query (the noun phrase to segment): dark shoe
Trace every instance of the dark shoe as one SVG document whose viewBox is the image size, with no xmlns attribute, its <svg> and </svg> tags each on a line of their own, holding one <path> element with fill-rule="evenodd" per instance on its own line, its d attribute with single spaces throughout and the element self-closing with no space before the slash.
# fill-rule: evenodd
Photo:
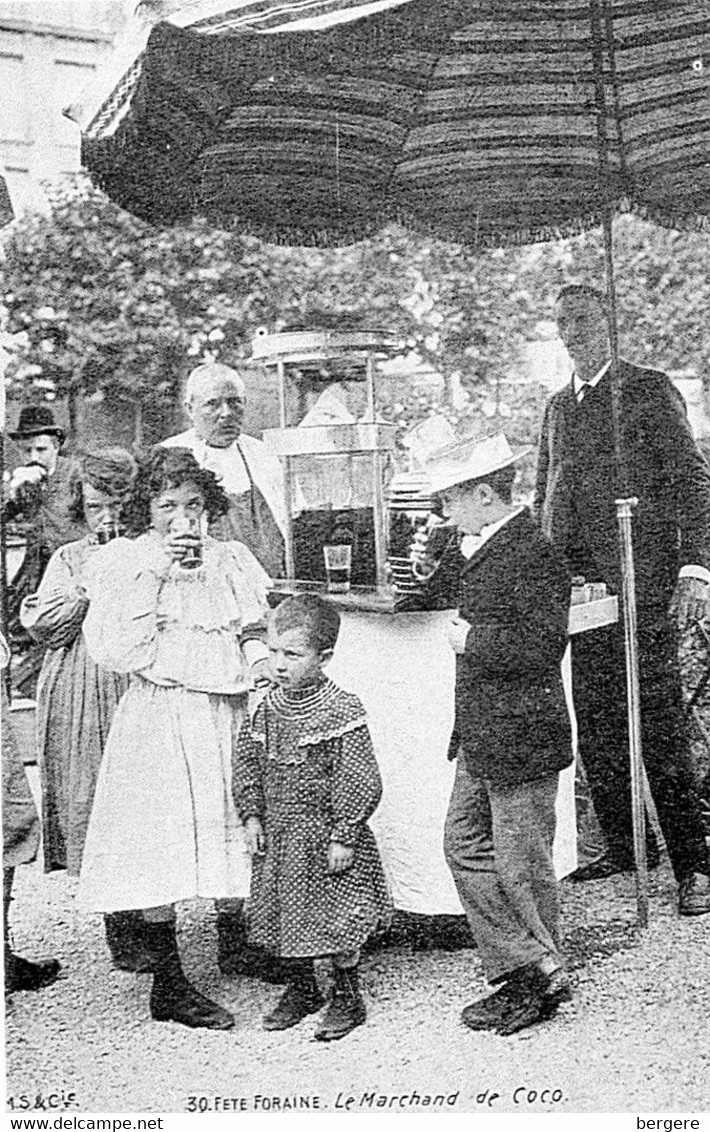
<svg viewBox="0 0 710 1132">
<path fill-rule="evenodd" d="M 248 943 L 246 925 L 243 914 L 218 913 L 217 920 L 218 948 L 218 965 L 221 973 L 230 978 L 240 977 L 253 977 L 272 984 L 281 984 L 287 981 L 287 974 L 281 960 Z"/>
<path fill-rule="evenodd" d="M 191 1028 L 203 1028 L 219 1030 L 231 1029 L 235 1022 L 234 1017 L 226 1010 L 196 990 L 185 976 L 178 955 L 174 923 L 146 923 L 146 936 L 155 964 L 150 1000 L 150 1011 L 153 1019 L 159 1021 L 173 1021 Z"/>
<path fill-rule="evenodd" d="M 153 971 L 153 958 L 148 949 L 145 936 L 145 921 L 140 911 L 123 911 L 105 915 L 104 920 L 106 939 L 114 967 L 120 970 L 138 973 Z"/>
<path fill-rule="evenodd" d="M 234 1027 L 235 1021 L 233 1015 L 202 994 L 183 976 L 182 980 L 171 979 L 165 982 L 156 971 L 150 998 L 151 1017 L 157 1021 L 173 1021 L 191 1028 L 203 1028 L 217 1030 L 228 1030 Z"/>
<path fill-rule="evenodd" d="M 274 1009 L 263 1018 L 263 1028 L 267 1030 L 285 1030 L 298 1024 L 303 1018 L 320 1010 L 325 1001 L 317 985 L 312 963 L 307 965 L 299 966 L 297 970 L 292 970 L 291 979 Z"/>
<path fill-rule="evenodd" d="M 679 914 L 686 916 L 702 915 L 710 912 L 710 877 L 700 873 L 693 873 L 683 879 L 679 886 Z"/>
<path fill-rule="evenodd" d="M 366 1020 L 366 1007 L 360 993 L 357 967 L 335 968 L 334 975 L 335 983 L 334 990 L 324 1017 L 314 1036 L 318 1041 L 331 1041 L 341 1039 Z"/>
<path fill-rule="evenodd" d="M 495 1030 L 502 1021 L 521 992 L 519 986 L 512 982 L 507 982 L 493 993 L 466 1006 L 462 1012 L 461 1018 L 464 1024 L 469 1028 L 476 1031 Z"/>
<path fill-rule="evenodd" d="M 633 871 L 635 866 L 634 861 L 623 861 L 606 854 L 600 858 L 586 865 L 582 866 L 569 875 L 568 879 L 576 883 L 602 879 L 621 873 Z M 658 852 L 648 853 L 647 864 L 649 869 L 656 869 L 659 864 Z"/>
<path fill-rule="evenodd" d="M 6 949 L 4 959 L 4 975 L 5 993 L 11 994 L 17 991 L 35 991 L 48 986 L 55 982 L 59 976 L 61 969 L 59 962 L 55 959 L 32 962 Z"/>
<path fill-rule="evenodd" d="M 555 1014 L 561 1004 L 571 998 L 571 988 L 569 978 L 563 967 L 559 967 L 551 973 L 547 974 L 540 971 L 536 965 L 531 965 L 527 979 L 520 982 L 517 991 L 496 1030 L 502 1036 L 509 1036 L 536 1023 L 547 1020 Z"/>
</svg>

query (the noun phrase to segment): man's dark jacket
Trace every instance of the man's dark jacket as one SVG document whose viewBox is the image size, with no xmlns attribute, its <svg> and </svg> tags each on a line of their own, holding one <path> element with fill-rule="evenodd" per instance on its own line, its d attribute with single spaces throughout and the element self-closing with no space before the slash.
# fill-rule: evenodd
<svg viewBox="0 0 710 1132">
<path fill-rule="evenodd" d="M 457 656 L 456 693 L 456 724 L 450 752 L 464 758 L 472 774 L 500 786 L 530 781 L 568 766 L 572 760 L 571 733 L 560 668 L 566 646 L 570 585 L 568 573 L 526 510 L 510 519 L 464 566 L 460 580 L 460 615 L 471 624 L 464 653 Z"/>
<path fill-rule="evenodd" d="M 633 537 L 638 600 L 641 604 L 668 604 L 682 566 L 692 564 L 710 568 L 710 471 L 694 440 L 682 398 L 666 374 L 622 362 L 620 366 L 622 441 L 628 472 L 629 493 L 640 501 L 634 512 Z M 614 594 L 621 592 L 620 569 L 615 499 L 619 495 L 615 468 L 610 373 L 578 403 L 571 383 L 553 396 L 547 406 L 540 439 L 535 503 L 535 512 L 544 533 L 567 560 L 573 572 L 592 580 L 604 580 Z"/>
</svg>

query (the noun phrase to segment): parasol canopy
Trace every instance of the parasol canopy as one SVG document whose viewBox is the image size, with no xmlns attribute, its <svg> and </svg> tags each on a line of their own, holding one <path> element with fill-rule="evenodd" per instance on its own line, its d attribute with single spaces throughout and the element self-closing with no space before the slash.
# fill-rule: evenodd
<svg viewBox="0 0 710 1132">
<path fill-rule="evenodd" d="M 672 226 L 694 224 L 710 210 L 710 8 L 705 0 L 502 0 L 388 0 L 362 5 L 349 0 L 244 0 L 240 3 L 195 0 L 173 6 L 167 20 L 149 25 L 170 6 L 142 3 L 137 21 L 83 100 L 67 112 L 83 127 L 83 162 L 115 202 L 151 222 L 164 223 L 199 215 L 287 243 L 345 243 L 366 237 L 386 222 L 397 221 L 439 237 L 475 245 L 534 240 L 571 233 L 600 222 L 606 203 L 630 208 Z M 599 144 L 606 146 L 606 170 L 600 171 Z"/>
</svg>

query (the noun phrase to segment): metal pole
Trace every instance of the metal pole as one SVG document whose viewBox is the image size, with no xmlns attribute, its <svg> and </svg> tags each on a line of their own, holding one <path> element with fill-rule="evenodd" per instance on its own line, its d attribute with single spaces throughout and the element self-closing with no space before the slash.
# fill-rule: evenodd
<svg viewBox="0 0 710 1132">
<path fill-rule="evenodd" d="M 286 455 L 282 460 L 284 499 L 286 514 L 285 561 L 285 576 L 290 581 L 295 581 L 295 558 L 293 526 L 291 480 L 292 474 L 292 462 Z M 279 406 L 279 420 L 281 429 L 285 429 L 287 425 L 286 372 L 284 361 L 280 356 L 277 360 L 277 371 Z"/>
<path fill-rule="evenodd" d="M 637 642 L 637 615 L 635 595 L 635 576 L 632 539 L 632 511 L 639 501 L 633 497 L 616 499 L 622 569 L 622 601 L 625 643 L 631 791 L 634 853 L 636 868 L 636 893 L 638 922 L 640 927 L 647 927 L 649 907 L 648 892 L 648 871 L 646 851 L 646 814 L 644 796 L 644 766 L 642 756 L 639 668 Z"/>
<path fill-rule="evenodd" d="M 4 500 L 0 498 L 0 629 L 6 641 L 9 651 L 8 600 L 7 553 L 6 521 L 5 517 Z M 4 434 L 0 433 L 0 485 L 4 483 L 5 461 L 5 445 Z M 11 696 L 11 666 L 9 662 L 1 677 L 5 684 L 8 700 Z M 0 371 L 0 382 L 3 378 Z"/>
<path fill-rule="evenodd" d="M 376 421 L 375 383 L 374 370 L 374 362 L 372 354 L 369 350 L 366 356 L 366 380 L 367 402 L 366 412 L 364 418 L 364 422 L 373 423 Z"/>
<path fill-rule="evenodd" d="M 640 927 L 648 926 L 648 874 L 646 854 L 646 816 L 643 791 L 644 773 L 642 754 L 637 615 L 632 530 L 633 507 L 638 503 L 631 495 L 623 442 L 622 419 L 622 395 L 619 361 L 617 311 L 613 257 L 612 228 L 613 204 L 608 150 L 606 87 L 601 15 L 605 20 L 605 40 L 608 51 L 613 53 L 613 39 L 609 10 L 606 0 L 591 0 L 590 10 L 593 51 L 600 181 L 602 186 L 602 216 L 608 296 L 608 312 L 611 365 L 612 416 L 618 496 L 616 501 L 622 585 L 622 607 L 625 646 L 632 816 L 636 882 L 637 919 Z"/>
</svg>

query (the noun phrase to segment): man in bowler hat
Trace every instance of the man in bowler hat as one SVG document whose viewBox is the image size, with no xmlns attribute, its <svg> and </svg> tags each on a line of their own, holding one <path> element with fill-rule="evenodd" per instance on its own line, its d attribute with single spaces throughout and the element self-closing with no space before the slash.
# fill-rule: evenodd
<svg viewBox="0 0 710 1132">
<path fill-rule="evenodd" d="M 525 507 L 514 506 L 511 493 L 517 459 L 502 433 L 482 441 L 462 440 L 435 454 L 425 465 L 433 491 L 440 494 L 444 513 L 463 535 L 459 611 L 448 632 L 456 655 L 455 728 L 449 753 L 458 763 L 445 827 L 444 850 L 488 979 L 496 991 L 464 1008 L 462 1020 L 470 1028 L 508 1035 L 552 1016 L 571 991 L 560 949 L 559 901 L 552 856 L 559 772 L 572 762 L 571 733 L 560 668 L 567 641 L 570 578 Z"/>
<path fill-rule="evenodd" d="M 16 677 L 25 692 L 32 693 L 34 680 L 40 668 L 43 651 L 29 641 L 19 622 L 19 608 L 25 596 L 36 591 L 51 556 L 61 546 L 82 536 L 82 529 L 69 517 L 71 461 L 60 454 L 65 432 L 57 425 L 51 408 L 44 405 L 22 407 L 17 427 L 9 436 L 19 444 L 24 462 L 15 469 L 6 488 L 4 511 L 5 520 L 21 520 L 26 531 L 27 545 L 23 562 L 8 591 L 8 628 L 13 647 L 30 650 Z"/>
<path fill-rule="evenodd" d="M 639 654 L 642 746 L 645 766 L 679 891 L 679 911 L 683 916 L 710 913 L 710 863 L 704 837 L 698 790 L 688 756 L 677 651 L 678 630 L 705 616 L 710 582 L 710 471 L 694 440 L 682 398 L 666 374 L 621 361 L 619 375 L 621 391 L 621 447 L 629 479 L 623 493 L 638 499 L 633 522 Z M 621 570 L 615 500 L 619 493 L 613 428 L 609 325 L 604 295 L 582 284 L 565 287 L 558 296 L 556 314 L 560 336 L 575 366 L 572 380 L 552 397 L 546 408 L 539 448 L 535 509 L 543 531 L 566 559 L 573 574 L 584 576 L 587 582 L 605 582 L 611 594 L 621 593 Z M 623 625 L 619 624 L 578 635 L 572 643 L 573 694 L 580 751 L 598 818 L 609 848 L 605 857 L 577 871 L 576 880 L 601 878 L 633 867 L 633 846 Z M 677 593 L 677 617 L 668 616 L 674 589 Z"/>
</svg>

